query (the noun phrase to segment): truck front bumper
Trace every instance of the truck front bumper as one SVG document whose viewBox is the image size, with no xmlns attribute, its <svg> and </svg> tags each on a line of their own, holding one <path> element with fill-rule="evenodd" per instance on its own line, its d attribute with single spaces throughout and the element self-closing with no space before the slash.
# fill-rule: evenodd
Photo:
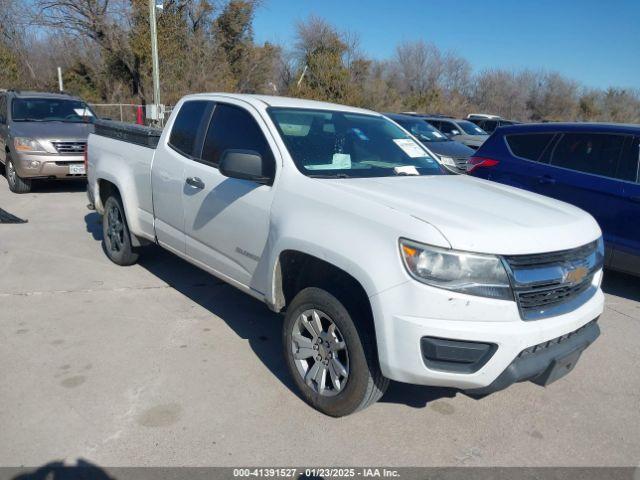
<svg viewBox="0 0 640 480">
<path fill-rule="evenodd" d="M 22 178 L 42 178 L 61 179 L 86 178 L 86 174 L 70 173 L 70 166 L 84 166 L 84 159 L 83 155 L 41 155 L 12 153 L 12 159 L 18 175 Z"/>
<path fill-rule="evenodd" d="M 412 280 L 371 297 L 375 322 L 380 364 L 384 375 L 393 380 L 409 383 L 462 389 L 474 394 L 481 395 L 502 389 L 517 381 L 532 380 L 542 384 L 548 384 L 573 368 L 579 356 L 599 335 L 598 325 L 594 322 L 603 311 L 604 296 L 599 288 L 602 271 L 593 278 L 593 288 L 585 302 L 577 308 L 561 315 L 532 321 L 522 321 L 516 302 L 464 295 L 428 286 Z"/>
</svg>

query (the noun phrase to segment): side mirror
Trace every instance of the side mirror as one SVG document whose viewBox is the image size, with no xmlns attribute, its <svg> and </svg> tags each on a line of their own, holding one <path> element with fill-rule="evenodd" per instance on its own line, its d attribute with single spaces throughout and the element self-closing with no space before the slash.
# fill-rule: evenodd
<svg viewBox="0 0 640 480">
<path fill-rule="evenodd" d="M 262 184 L 271 184 L 272 178 L 264 175 L 263 170 L 263 158 L 258 152 L 250 150 L 230 149 L 224 151 L 221 159 L 219 163 L 218 168 L 221 174 L 228 177 L 233 178 L 249 180 Z"/>
</svg>

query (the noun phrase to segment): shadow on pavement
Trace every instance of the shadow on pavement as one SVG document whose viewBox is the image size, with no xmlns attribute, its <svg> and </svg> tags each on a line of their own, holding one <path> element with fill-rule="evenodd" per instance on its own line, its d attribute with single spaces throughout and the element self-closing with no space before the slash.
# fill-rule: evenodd
<svg viewBox="0 0 640 480">
<path fill-rule="evenodd" d="M 605 270 L 602 285 L 602 289 L 605 293 L 635 301 L 640 301 L 640 278 L 626 274 L 609 270 Z"/>
<path fill-rule="evenodd" d="M 61 461 L 52 461 L 32 471 L 16 475 L 12 480 L 115 480 L 115 478 L 108 475 L 106 471 L 94 464 L 82 459 L 78 459 L 76 466 L 66 465 Z"/>
<path fill-rule="evenodd" d="M 94 240 L 102 242 L 103 237 L 103 233 L 102 228 L 101 217 L 96 211 L 86 214 L 84 218 L 86 226 L 86 231 L 91 234 Z"/>
<path fill-rule="evenodd" d="M 80 180 L 33 180 L 31 193 L 53 193 L 76 192 L 82 192 L 87 190 L 87 183 L 85 179 Z"/>
<path fill-rule="evenodd" d="M 384 403 L 388 403 L 403 404 L 415 408 L 424 408 L 430 403 L 443 398 L 454 398 L 459 390 L 449 388 L 435 387 L 416 385 L 392 381 L 386 393 L 380 401 Z"/>
<path fill-rule="evenodd" d="M 221 319 L 241 338 L 247 340 L 253 351 L 274 376 L 292 391 L 297 394 L 283 359 L 281 333 L 282 317 L 268 310 L 264 304 L 187 262 L 157 246 L 153 245 L 144 248 L 138 264 L 191 300 Z"/>
<path fill-rule="evenodd" d="M 221 319 L 241 338 L 247 340 L 253 351 L 273 375 L 281 381 L 291 392 L 300 397 L 286 367 L 282 351 L 282 315 L 271 312 L 264 304 L 156 245 L 149 245 L 142 250 L 138 264 L 185 296 Z M 381 402 L 401 404 L 416 408 L 420 408 L 439 398 L 455 396 L 457 390 L 451 389 L 419 386 L 396 382 L 392 382 Z M 99 214 L 92 212 L 85 216 L 86 229 L 96 241 L 102 241 L 102 231 Z"/>
</svg>

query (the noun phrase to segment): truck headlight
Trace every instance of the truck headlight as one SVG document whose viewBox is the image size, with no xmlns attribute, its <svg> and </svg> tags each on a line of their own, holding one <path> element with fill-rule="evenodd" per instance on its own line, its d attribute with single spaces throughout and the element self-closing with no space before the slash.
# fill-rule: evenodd
<svg viewBox="0 0 640 480">
<path fill-rule="evenodd" d="M 412 277 L 423 283 L 436 287 L 467 294 L 506 300 L 513 300 L 513 295 L 506 270 L 500 258 L 496 256 L 450 250 L 431 246 L 404 239 L 400 239 L 400 246 L 401 253 L 405 266 Z"/>
<path fill-rule="evenodd" d="M 24 153 L 47 153 L 46 149 L 41 145 L 39 141 L 33 138 L 25 137 L 14 137 L 14 146 L 16 151 Z"/>
</svg>

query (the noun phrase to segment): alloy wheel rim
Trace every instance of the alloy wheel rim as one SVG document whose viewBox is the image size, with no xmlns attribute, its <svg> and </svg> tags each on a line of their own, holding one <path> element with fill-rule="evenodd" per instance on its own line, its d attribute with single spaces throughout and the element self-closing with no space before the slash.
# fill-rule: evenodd
<svg viewBox="0 0 640 480">
<path fill-rule="evenodd" d="M 347 348 L 344 338 L 339 329 L 330 316 L 318 309 L 309 309 L 301 313 L 294 322 L 290 348 L 298 371 L 307 386 L 322 396 L 335 396 L 344 390 L 349 376 L 349 357 Z"/>
<path fill-rule="evenodd" d="M 113 204 L 107 211 L 107 233 L 109 248 L 112 252 L 116 253 L 121 251 L 124 241 L 124 230 L 122 218 L 119 208 Z"/>
<path fill-rule="evenodd" d="M 15 184 L 15 180 L 16 172 L 12 162 L 10 161 L 8 162 L 7 163 L 7 168 L 8 178 L 11 184 Z"/>
</svg>

